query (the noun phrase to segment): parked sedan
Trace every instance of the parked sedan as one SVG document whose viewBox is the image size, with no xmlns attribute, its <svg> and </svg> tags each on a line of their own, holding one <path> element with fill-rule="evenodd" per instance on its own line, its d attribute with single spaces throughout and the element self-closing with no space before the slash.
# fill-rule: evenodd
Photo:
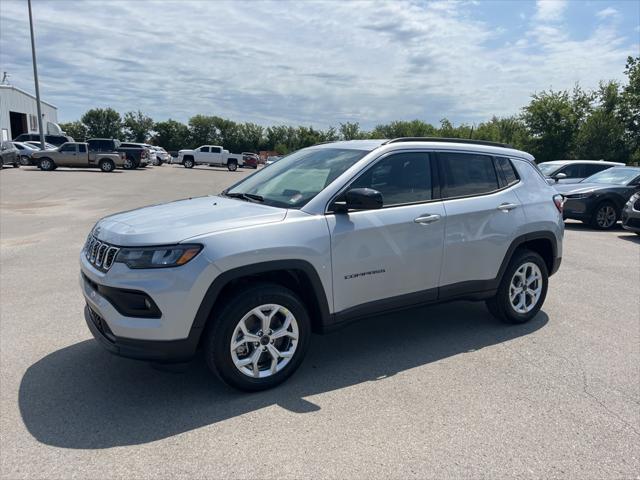
<svg viewBox="0 0 640 480">
<path fill-rule="evenodd" d="M 41 150 L 41 143 L 38 141 L 28 141 L 24 142 L 21 142 L 27 145 L 29 145 L 38 149 L 39 150 Z M 54 150 L 59 147 L 50 143 L 45 142 L 45 150 Z"/>
<path fill-rule="evenodd" d="M 613 228 L 621 217 L 623 207 L 632 195 L 640 190 L 640 167 L 614 167 L 591 176 L 576 184 L 566 184 L 556 185 L 556 190 L 560 192 L 565 198 L 563 214 L 565 218 L 577 219 L 589 224 L 594 228 L 603 230 Z"/>
<path fill-rule="evenodd" d="M 590 176 L 607 169 L 618 166 L 625 166 L 624 163 L 599 160 L 558 160 L 540 163 L 538 166 L 541 171 L 548 179 L 548 183 L 577 183 Z"/>
<path fill-rule="evenodd" d="M 2 141 L 0 144 L 0 157 L 2 166 L 7 165 L 13 165 L 13 167 L 17 168 L 20 166 L 19 161 L 19 157 L 18 150 L 13 146 L 12 142 L 6 141 Z"/>
<path fill-rule="evenodd" d="M 14 146 L 18 151 L 19 159 L 21 165 L 32 165 L 31 160 L 32 153 L 39 151 L 41 149 L 27 143 L 19 142 L 12 142 Z"/>
<path fill-rule="evenodd" d="M 622 225 L 624 229 L 634 232 L 640 236 L 640 192 L 633 194 L 623 209 L 622 214 Z"/>
</svg>

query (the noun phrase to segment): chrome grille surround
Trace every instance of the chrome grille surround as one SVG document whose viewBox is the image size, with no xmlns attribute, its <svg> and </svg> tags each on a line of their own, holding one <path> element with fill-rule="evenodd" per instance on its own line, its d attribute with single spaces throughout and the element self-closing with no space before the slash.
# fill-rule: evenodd
<svg viewBox="0 0 640 480">
<path fill-rule="evenodd" d="M 101 241 L 96 238 L 92 235 L 90 235 L 84 247 L 84 254 L 87 260 L 96 268 L 104 272 L 108 271 L 113 264 L 120 249 L 117 247 Z"/>
</svg>

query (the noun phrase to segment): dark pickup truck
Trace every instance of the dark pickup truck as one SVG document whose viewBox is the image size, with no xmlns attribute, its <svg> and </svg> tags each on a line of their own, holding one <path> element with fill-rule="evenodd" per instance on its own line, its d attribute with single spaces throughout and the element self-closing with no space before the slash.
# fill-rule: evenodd
<svg viewBox="0 0 640 480">
<path fill-rule="evenodd" d="M 132 169 L 144 167 L 150 162 L 150 156 L 147 148 L 135 146 L 122 146 L 120 141 L 116 139 L 98 138 L 93 138 L 86 141 L 91 152 L 112 152 L 123 153 L 125 157 L 123 169 Z"/>
</svg>

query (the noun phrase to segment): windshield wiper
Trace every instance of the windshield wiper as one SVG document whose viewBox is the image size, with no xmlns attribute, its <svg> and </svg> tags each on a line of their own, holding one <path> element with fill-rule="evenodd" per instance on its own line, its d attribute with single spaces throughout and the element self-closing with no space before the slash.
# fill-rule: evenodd
<svg viewBox="0 0 640 480">
<path fill-rule="evenodd" d="M 251 201 L 264 202 L 264 198 L 262 196 L 254 194 L 248 193 L 232 192 L 234 193 L 226 192 L 223 194 L 228 197 L 242 199 L 247 201 Z"/>
</svg>

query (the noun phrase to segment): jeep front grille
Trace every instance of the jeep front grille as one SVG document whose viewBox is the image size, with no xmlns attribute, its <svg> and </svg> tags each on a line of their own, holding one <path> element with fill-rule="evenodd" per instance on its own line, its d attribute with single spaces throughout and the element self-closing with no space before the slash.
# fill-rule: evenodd
<svg viewBox="0 0 640 480">
<path fill-rule="evenodd" d="M 90 235 L 85 245 L 84 252 L 85 256 L 90 263 L 98 269 L 105 272 L 109 270 L 115 261 L 119 248 L 99 240 L 92 235 Z"/>
</svg>

